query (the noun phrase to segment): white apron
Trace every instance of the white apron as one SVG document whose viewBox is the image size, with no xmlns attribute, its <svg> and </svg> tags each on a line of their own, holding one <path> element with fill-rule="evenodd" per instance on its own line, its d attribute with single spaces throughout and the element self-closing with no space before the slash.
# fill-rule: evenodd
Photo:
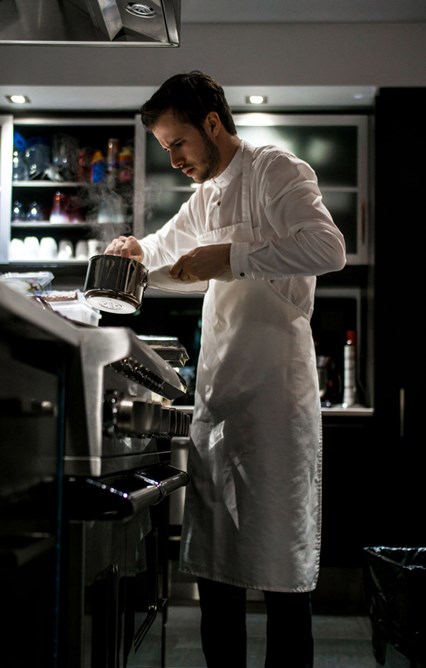
<svg viewBox="0 0 426 668">
<path fill-rule="evenodd" d="M 273 281 L 245 279 L 226 282 L 212 279 L 204 301 L 202 339 L 197 375 L 197 384 L 188 465 L 191 481 L 187 488 L 181 546 L 180 569 L 186 573 L 248 588 L 275 591 L 312 591 L 315 587 L 319 571 L 321 504 L 321 418 L 314 347 L 308 317 L 274 289 Z M 244 149 L 241 197 L 243 219 L 229 226 L 209 231 L 198 241 L 202 244 L 259 240 L 250 215 L 249 196 L 252 148 L 246 145 Z"/>
</svg>

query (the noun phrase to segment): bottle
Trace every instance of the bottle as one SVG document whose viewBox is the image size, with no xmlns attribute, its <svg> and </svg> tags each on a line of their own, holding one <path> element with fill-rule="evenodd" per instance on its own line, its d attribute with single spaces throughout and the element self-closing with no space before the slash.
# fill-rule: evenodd
<svg viewBox="0 0 426 668">
<path fill-rule="evenodd" d="M 14 201 L 12 208 L 12 222 L 20 222 L 25 220 L 26 218 L 23 205 L 21 201 Z"/>
<path fill-rule="evenodd" d="M 26 220 L 34 222 L 34 221 L 39 222 L 43 221 L 44 217 L 43 212 L 39 203 L 35 201 L 30 203 L 26 216 Z"/>
<path fill-rule="evenodd" d="M 96 150 L 93 155 L 91 162 L 91 181 L 93 184 L 102 183 L 105 178 L 106 169 L 106 165 L 104 157 L 100 150 Z"/>
<path fill-rule="evenodd" d="M 77 180 L 80 182 L 91 182 L 91 153 L 89 148 L 84 147 L 79 150 L 78 154 L 77 163 Z"/>
<path fill-rule="evenodd" d="M 118 156 L 118 179 L 120 183 L 132 183 L 133 181 L 134 158 L 133 149 L 131 146 L 124 146 L 120 152 Z"/>
<path fill-rule="evenodd" d="M 69 223 L 69 218 L 66 209 L 66 198 L 65 194 L 59 191 L 56 191 L 53 199 L 52 206 L 49 218 L 49 222 L 58 224 L 65 223 Z"/>
<path fill-rule="evenodd" d="M 352 330 L 346 331 L 346 342 L 344 346 L 343 383 L 343 393 L 342 406 L 347 407 L 355 405 L 357 397 L 356 392 L 356 331 Z"/>
<path fill-rule="evenodd" d="M 108 140 L 107 157 L 107 183 L 110 188 L 114 188 L 116 184 L 117 180 L 119 163 L 118 156 L 119 156 L 120 144 L 119 140 L 115 138 L 111 138 Z"/>
<path fill-rule="evenodd" d="M 13 152 L 13 162 L 12 181 L 19 181 L 28 180 L 29 176 L 28 170 L 23 153 L 15 149 Z"/>
</svg>

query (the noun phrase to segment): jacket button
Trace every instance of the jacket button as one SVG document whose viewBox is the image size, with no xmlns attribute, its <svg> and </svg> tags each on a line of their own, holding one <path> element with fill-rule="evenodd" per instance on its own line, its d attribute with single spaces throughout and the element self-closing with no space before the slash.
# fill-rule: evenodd
<svg viewBox="0 0 426 668">
<path fill-rule="evenodd" d="M 244 272 L 240 272 L 239 276 L 240 274 L 240 277 L 244 277 L 245 275 L 245 273 Z"/>
</svg>

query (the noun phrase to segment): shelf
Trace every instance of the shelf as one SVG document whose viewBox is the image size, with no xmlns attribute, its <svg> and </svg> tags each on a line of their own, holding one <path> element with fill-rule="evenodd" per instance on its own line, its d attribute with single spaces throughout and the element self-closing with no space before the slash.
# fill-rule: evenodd
<svg viewBox="0 0 426 668">
<path fill-rule="evenodd" d="M 69 229 L 70 227 L 77 228 L 85 228 L 94 226 L 100 224 L 96 222 L 92 222 L 72 223 L 70 222 L 66 223 L 52 223 L 48 221 L 23 221 L 21 222 L 12 222 L 11 225 L 12 228 L 24 229 L 28 227 L 36 228 L 65 229 Z"/>
<path fill-rule="evenodd" d="M 344 407 L 341 405 L 334 405 L 330 407 L 322 407 L 320 412 L 324 415 L 358 417 L 372 417 L 374 414 L 374 408 L 358 405 L 351 407 Z M 174 407 L 189 414 L 193 414 L 193 406 L 187 405 L 174 405 Z M 184 440 L 183 438 L 179 438 L 179 441 Z"/>
<path fill-rule="evenodd" d="M 93 183 L 86 181 L 62 181 L 40 180 L 37 179 L 33 180 L 18 181 L 20 180 L 12 181 L 12 188 L 20 188 L 24 189 L 29 188 L 33 189 L 36 188 L 58 189 L 65 188 L 80 188 L 101 189 L 115 192 L 118 188 L 118 190 L 129 187 L 129 183 L 117 181 L 113 186 L 109 185 L 107 180 L 104 180 L 98 183 Z"/>
<path fill-rule="evenodd" d="M 108 222 L 100 223 L 97 221 L 91 221 L 76 223 L 78 222 L 58 223 L 52 223 L 48 221 L 23 221 L 21 222 L 15 222 L 11 223 L 11 228 L 20 229 L 24 229 L 29 227 L 33 228 L 42 229 L 85 229 L 94 227 L 115 226 L 122 228 L 124 226 L 131 226 L 131 222 Z"/>
<path fill-rule="evenodd" d="M 132 117 L 125 118 L 113 115 L 104 115 L 97 112 L 93 116 L 72 114 L 71 116 L 66 116 L 60 115 L 56 116 L 43 113 L 39 116 L 17 117 L 13 120 L 16 126 L 42 126 L 49 129 L 56 126 L 67 126 L 71 128 L 83 129 L 92 126 L 96 128 L 101 127 L 105 129 L 112 127 L 123 127 L 127 126 L 134 127 L 136 118 Z"/>
<path fill-rule="evenodd" d="M 19 269 L 24 267 L 26 272 L 29 269 L 46 270 L 50 270 L 56 267 L 78 266 L 86 267 L 89 259 L 85 260 L 72 258 L 65 260 L 60 260 L 56 259 L 52 260 L 45 259 L 35 260 L 34 259 L 28 260 L 22 259 L 18 260 L 14 260 L 6 264 L 0 265 L 2 271 L 12 272 L 21 270 Z"/>
<path fill-rule="evenodd" d="M 91 187 L 95 188 L 101 185 L 106 186 L 106 183 L 95 184 L 85 181 L 81 182 L 69 181 L 60 181 L 40 180 L 34 179 L 36 180 L 32 180 L 18 181 L 16 180 L 12 182 L 12 187 L 25 188 L 33 188 L 37 187 L 44 188 L 53 188 L 57 189 L 60 188 Z"/>
</svg>

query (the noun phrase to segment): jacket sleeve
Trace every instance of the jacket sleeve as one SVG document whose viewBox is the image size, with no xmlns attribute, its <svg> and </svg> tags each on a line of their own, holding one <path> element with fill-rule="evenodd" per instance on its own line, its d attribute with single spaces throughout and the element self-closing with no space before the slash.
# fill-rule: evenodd
<svg viewBox="0 0 426 668">
<path fill-rule="evenodd" d="M 191 216 L 187 201 L 181 207 L 178 213 L 157 231 L 144 237 L 140 241 L 144 254 L 144 264 L 149 268 L 158 267 L 175 263 L 180 256 L 192 249 L 196 246 L 196 240 L 190 223 Z"/>
<path fill-rule="evenodd" d="M 255 155 L 252 172 L 250 202 L 253 224 L 258 227 L 258 240 L 253 242 L 234 242 L 231 247 L 231 271 L 235 278 L 277 279 L 288 276 L 316 276 L 329 272 L 341 270 L 346 262 L 344 237 L 333 221 L 331 215 L 323 203 L 315 173 L 309 165 L 295 156 L 272 148 L 267 148 Z"/>
</svg>

